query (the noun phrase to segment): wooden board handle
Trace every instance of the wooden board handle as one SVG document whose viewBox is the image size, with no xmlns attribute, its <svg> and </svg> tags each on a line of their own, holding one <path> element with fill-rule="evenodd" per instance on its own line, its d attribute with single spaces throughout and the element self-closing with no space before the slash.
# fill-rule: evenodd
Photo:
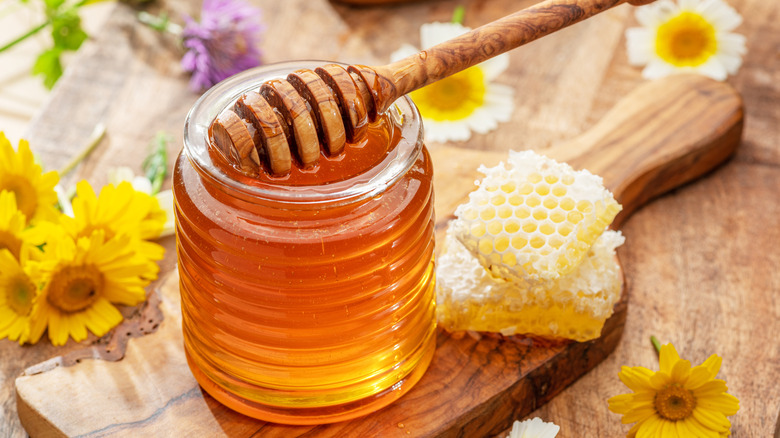
<svg viewBox="0 0 780 438">
<path fill-rule="evenodd" d="M 653 198 L 703 175 L 724 161 L 734 152 L 740 141 L 743 128 L 744 112 L 741 96 L 729 85 L 698 75 L 678 75 L 644 84 L 625 97 L 592 128 L 582 135 L 550 151 L 550 155 L 567 162 L 576 168 L 584 168 L 603 177 L 607 188 L 611 190 L 624 209 L 616 219 L 613 227 L 617 228 L 633 211 Z"/>
<path fill-rule="evenodd" d="M 354 67 L 363 77 L 372 93 L 377 112 L 382 113 L 399 97 L 494 57 L 588 18 L 625 2 L 637 5 L 650 3 L 654 0 L 547 0 L 480 27 L 457 37 L 385 66 L 373 67 L 359 65 Z"/>
</svg>

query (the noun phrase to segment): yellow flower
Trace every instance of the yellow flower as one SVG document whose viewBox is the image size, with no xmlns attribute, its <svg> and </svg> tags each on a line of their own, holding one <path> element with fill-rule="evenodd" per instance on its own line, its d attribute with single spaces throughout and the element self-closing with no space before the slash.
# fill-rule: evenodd
<svg viewBox="0 0 780 438">
<path fill-rule="evenodd" d="M 18 151 L 14 150 L 9 140 L 5 137 L 4 133 L 0 132 L 0 191 L 6 190 L 14 194 L 18 208 L 22 212 L 29 223 L 36 223 L 42 220 L 56 220 L 57 212 L 55 205 L 57 201 L 57 196 L 54 188 L 59 179 L 58 173 L 54 171 L 43 174 L 40 166 L 35 162 L 27 141 L 20 139 Z"/>
<path fill-rule="evenodd" d="M 656 2 L 636 9 L 636 17 L 642 27 L 627 29 L 626 33 L 629 62 L 633 65 L 644 66 L 643 76 L 649 79 L 659 78 L 677 72 L 692 72 L 702 74 L 722 81 L 730 74 L 735 74 L 741 65 L 741 56 L 746 52 L 744 36 L 730 32 L 741 23 L 742 17 L 723 0 L 678 0 L 676 3 L 670 0 L 660 0 Z"/>
<path fill-rule="evenodd" d="M 40 221 L 36 225 L 28 226 L 24 215 L 16 206 L 16 198 L 13 193 L 3 190 L 0 194 L 0 249 L 8 249 L 16 259 L 20 261 L 20 252 L 23 244 L 30 244 L 29 255 L 31 259 L 37 260 L 40 253 L 38 247 L 44 244 L 49 236 L 62 231 L 57 224 L 45 221 Z M 0 264 L 0 272 L 4 268 Z"/>
<path fill-rule="evenodd" d="M 667 438 L 682 437 L 699 438 L 727 436 L 730 432 L 731 423 L 726 417 L 735 414 L 739 408 L 739 402 L 737 398 L 727 393 L 726 381 L 715 379 L 723 360 L 716 355 L 710 356 L 702 365 L 691 367 L 690 361 L 681 359 L 672 344 L 667 344 L 660 348 L 660 370 L 655 373 L 644 367 L 623 367 L 618 377 L 635 393 L 618 395 L 609 399 L 609 410 L 623 415 L 622 423 L 636 423 L 628 433 L 627 437 L 662 437 Z"/>
<path fill-rule="evenodd" d="M 522 422 L 518 421 L 514 422 L 508 438 L 555 438 L 561 428 L 553 423 L 543 422 L 540 418 L 533 418 Z"/>
<path fill-rule="evenodd" d="M 137 257 L 129 235 L 125 233 L 108 240 L 103 230 L 96 230 L 87 237 L 83 237 L 75 241 L 69 237 L 47 243 L 41 264 L 48 280 L 42 294 L 40 317 L 48 322 L 48 335 L 53 345 L 64 345 L 70 335 L 76 342 L 86 339 L 88 330 L 101 337 L 122 321 L 122 315 L 112 303 L 135 305 L 145 300 L 145 289 L 154 273 L 150 272 L 150 265 Z"/>
<path fill-rule="evenodd" d="M 6 249 L 0 249 L 0 311 L 0 339 L 8 337 L 11 341 L 18 341 L 20 345 L 25 342 L 36 343 L 40 338 L 46 326 L 44 321 L 34 318 L 39 293 L 39 289 L 35 281 L 37 264 L 28 258 L 29 245 L 22 245 L 18 258 Z"/>
<path fill-rule="evenodd" d="M 120 235 L 125 234 L 131 237 L 130 246 L 136 250 L 139 257 L 146 261 L 150 268 L 147 272 L 152 272 L 151 276 L 145 278 L 154 279 L 159 269 L 155 262 L 163 258 L 165 249 L 158 244 L 145 240 L 159 237 L 166 222 L 166 215 L 155 198 L 147 194 L 134 190 L 130 182 L 123 182 L 117 185 L 110 184 L 103 187 L 98 197 L 88 182 L 82 181 L 77 184 L 77 194 L 73 201 L 74 218 L 63 218 L 63 226 L 74 239 L 88 237 L 96 230 L 104 231 L 107 240 Z"/>
<path fill-rule="evenodd" d="M 508 55 L 503 54 L 411 93 L 412 99 L 418 108 L 423 120 L 426 141 L 446 142 L 450 140 L 463 141 L 468 140 L 472 132 L 485 133 L 496 128 L 499 122 L 509 121 L 514 104 L 512 88 L 491 82 L 509 67 Z M 437 23 L 422 24 L 420 30 L 421 46 L 427 48 L 472 30 L 457 23 Z M 415 54 L 418 50 L 414 47 L 406 44 L 390 56 L 393 61 Z"/>
</svg>

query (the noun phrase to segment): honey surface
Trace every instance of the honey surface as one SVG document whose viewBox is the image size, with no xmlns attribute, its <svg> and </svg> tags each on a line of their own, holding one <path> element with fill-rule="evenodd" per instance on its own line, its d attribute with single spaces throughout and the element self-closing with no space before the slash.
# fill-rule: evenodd
<svg viewBox="0 0 780 438">
<path fill-rule="evenodd" d="M 261 186 L 267 184 L 299 186 L 310 186 L 327 184 L 348 179 L 374 169 L 386 158 L 388 154 L 397 144 L 401 134 L 400 129 L 389 117 L 380 117 L 371 124 L 365 137 L 346 144 L 344 151 L 334 156 L 330 156 L 325 152 L 321 150 L 318 164 L 305 168 L 294 154 L 294 162 L 290 172 L 283 176 L 275 176 L 270 173 L 268 164 L 264 163 L 259 172 L 249 175 L 237 169 L 226 160 L 224 156 L 212 142 L 209 148 L 209 154 L 214 164 L 235 180 L 250 186 Z"/>
</svg>

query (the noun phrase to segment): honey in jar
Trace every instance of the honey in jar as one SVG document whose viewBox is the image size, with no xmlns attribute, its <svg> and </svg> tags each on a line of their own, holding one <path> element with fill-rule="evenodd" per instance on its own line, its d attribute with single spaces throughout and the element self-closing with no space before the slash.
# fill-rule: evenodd
<svg viewBox="0 0 780 438">
<path fill-rule="evenodd" d="M 214 150 L 208 127 L 219 113 L 241 95 L 269 79 L 280 78 L 298 68 L 313 68 L 320 64 L 300 63 L 269 66 L 244 72 L 212 88 L 194 105 L 186 121 L 184 150 L 176 162 L 174 180 L 178 256 L 185 351 L 190 368 L 200 385 L 218 401 L 243 414 L 267 421 L 290 424 L 317 424 L 351 419 L 380 409 L 403 395 L 421 378 L 435 350 L 435 318 L 432 165 L 422 140 L 421 119 L 410 99 L 402 98 L 370 125 L 366 137 L 348 144 L 340 155 L 329 157 L 324 152 L 314 168 L 294 167 L 289 174 L 279 177 L 264 173 L 250 177 L 232 168 Z"/>
</svg>

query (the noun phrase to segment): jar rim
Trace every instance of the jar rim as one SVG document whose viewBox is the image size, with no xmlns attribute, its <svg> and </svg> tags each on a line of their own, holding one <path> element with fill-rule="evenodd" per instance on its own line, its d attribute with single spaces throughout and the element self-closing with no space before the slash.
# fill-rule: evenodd
<svg viewBox="0 0 780 438">
<path fill-rule="evenodd" d="M 303 68 L 311 69 L 334 62 L 306 60 L 269 64 L 244 71 L 217 84 L 202 95 L 192 107 L 186 117 L 184 127 L 184 154 L 202 177 L 206 177 L 238 194 L 254 198 L 261 198 L 283 203 L 292 203 L 300 205 L 338 202 L 349 203 L 379 195 L 403 176 L 414 164 L 422 149 L 423 137 L 421 117 L 416 107 L 408 96 L 400 97 L 388 111 L 401 124 L 401 142 L 375 167 L 384 166 L 376 172 L 359 174 L 346 179 L 321 185 L 303 185 L 299 186 L 265 183 L 254 186 L 237 181 L 213 163 L 209 153 L 209 127 L 220 112 L 231 105 L 246 92 L 257 89 L 260 84 L 271 79 L 283 78 L 292 71 Z"/>
</svg>

